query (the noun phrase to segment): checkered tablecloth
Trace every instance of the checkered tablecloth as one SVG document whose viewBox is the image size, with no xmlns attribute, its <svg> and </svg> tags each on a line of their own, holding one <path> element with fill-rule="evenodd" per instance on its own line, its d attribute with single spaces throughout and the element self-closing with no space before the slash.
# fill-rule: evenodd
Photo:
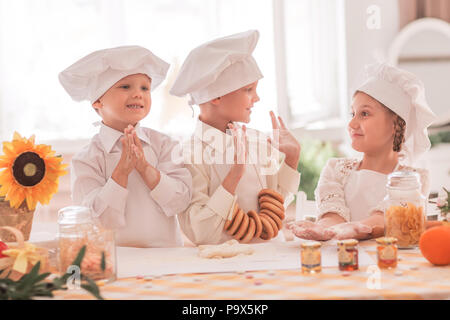
<svg viewBox="0 0 450 320">
<path fill-rule="evenodd" d="M 312 275 L 301 274 L 301 270 L 273 270 L 249 272 L 198 274 L 181 274 L 152 277 L 140 277 L 120 279 L 108 284 L 100 284 L 101 295 L 106 299 L 222 299 L 256 299 L 260 300 L 273 299 L 423 299 L 450 299 L 450 266 L 440 267 L 431 265 L 417 250 L 399 250 L 399 261 L 397 269 L 387 270 L 379 269 L 375 266 L 364 267 L 357 271 L 351 272 L 342 272 L 335 268 L 323 268 L 321 273 Z M 90 294 L 80 290 L 58 291 L 55 299 L 94 299 Z M 366 241 L 360 243 L 376 262 L 375 241 Z"/>
</svg>

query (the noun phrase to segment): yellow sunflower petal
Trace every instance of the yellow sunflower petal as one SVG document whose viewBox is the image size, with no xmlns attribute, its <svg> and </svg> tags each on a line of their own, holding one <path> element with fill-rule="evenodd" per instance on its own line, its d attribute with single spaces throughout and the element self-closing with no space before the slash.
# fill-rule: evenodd
<svg viewBox="0 0 450 320">
<path fill-rule="evenodd" d="M 5 168 L 9 166 L 10 162 L 10 161 L 7 157 L 1 156 L 0 157 L 0 168 Z"/>
<path fill-rule="evenodd" d="M 28 197 L 26 199 L 27 206 L 30 211 L 34 210 L 36 206 L 37 202 L 32 196 Z"/>
<path fill-rule="evenodd" d="M 0 185 L 8 185 L 14 182 L 13 178 L 9 170 L 6 169 L 0 173 Z"/>
<path fill-rule="evenodd" d="M 3 142 L 3 151 L 6 157 L 10 158 L 13 157 L 15 158 L 17 156 L 15 152 L 14 151 L 14 145 L 12 143 L 8 142 Z"/>
<path fill-rule="evenodd" d="M 4 155 L 0 156 L 0 168 L 6 168 L 0 172 L 0 195 L 4 195 L 6 200 L 10 201 L 11 207 L 19 207 L 25 200 L 29 209 L 34 209 L 37 203 L 48 204 L 54 194 L 58 192 L 59 177 L 69 173 L 66 169 L 69 165 L 62 163 L 62 158 L 54 155 L 56 152 L 48 145 L 43 144 L 35 145 L 35 137 L 34 135 L 29 138 L 22 137 L 19 133 L 15 132 L 11 142 L 3 142 L 3 147 Z M 16 158 L 23 152 L 33 152 L 39 155 L 44 160 L 46 172 L 42 180 L 36 186 L 23 186 L 17 183 L 11 170 L 13 164 Z"/>
<path fill-rule="evenodd" d="M 10 206 L 13 208 L 19 208 L 22 203 L 24 199 L 19 193 L 12 193 L 12 194 L 9 192 L 5 199 L 6 200 L 10 202 Z"/>
<path fill-rule="evenodd" d="M 9 189 L 9 186 L 7 185 L 1 185 L 0 188 L 0 196 L 5 196 L 7 193 Z"/>
<path fill-rule="evenodd" d="M 24 140 L 25 138 L 26 137 L 22 137 L 16 130 L 13 135 L 13 141 L 16 140 Z"/>
</svg>

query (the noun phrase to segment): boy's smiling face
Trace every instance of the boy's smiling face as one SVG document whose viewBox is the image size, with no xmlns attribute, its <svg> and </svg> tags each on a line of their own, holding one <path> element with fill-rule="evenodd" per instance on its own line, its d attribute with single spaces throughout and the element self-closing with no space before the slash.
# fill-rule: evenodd
<svg viewBox="0 0 450 320">
<path fill-rule="evenodd" d="M 150 110 L 151 106 L 151 96 L 150 92 L 151 84 L 151 80 L 147 75 L 141 74 L 134 74 L 123 78 L 116 83 L 101 97 L 97 101 L 93 103 L 93 106 L 98 112 L 102 118 L 105 125 L 122 132 L 130 124 L 134 126 L 141 120 L 146 117 Z"/>
<path fill-rule="evenodd" d="M 219 117 L 227 118 L 228 121 L 234 121 L 248 123 L 250 120 L 251 108 L 253 108 L 254 103 L 260 100 L 257 94 L 256 90 L 258 83 L 258 81 L 250 84 L 232 92 L 220 97 L 220 103 L 218 99 L 213 99 L 218 103 L 216 104 L 217 110 L 216 108 Z"/>
</svg>

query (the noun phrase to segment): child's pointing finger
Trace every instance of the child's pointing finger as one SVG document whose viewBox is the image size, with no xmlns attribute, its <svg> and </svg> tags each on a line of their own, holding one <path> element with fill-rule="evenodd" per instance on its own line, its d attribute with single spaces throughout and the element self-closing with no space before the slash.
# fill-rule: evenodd
<svg viewBox="0 0 450 320">
<path fill-rule="evenodd" d="M 274 113 L 273 111 L 270 111 L 270 115 L 272 123 L 272 128 L 275 129 L 279 129 L 279 126 Z"/>
</svg>

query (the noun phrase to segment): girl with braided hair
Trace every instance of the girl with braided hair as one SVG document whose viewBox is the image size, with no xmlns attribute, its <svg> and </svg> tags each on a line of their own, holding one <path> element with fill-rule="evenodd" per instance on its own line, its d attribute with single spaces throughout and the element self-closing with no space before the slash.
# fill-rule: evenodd
<svg viewBox="0 0 450 320">
<path fill-rule="evenodd" d="M 352 148 L 363 154 L 362 159 L 334 158 L 329 160 L 322 172 L 315 193 L 318 210 L 317 222 L 301 221 L 293 223 L 289 227 L 298 238 L 317 240 L 346 239 L 350 238 L 365 239 L 382 236 L 384 231 L 384 220 L 382 203 L 386 193 L 387 175 L 394 171 L 417 171 L 420 175 L 423 195 L 428 199 L 429 189 L 428 170 L 412 167 L 413 163 L 430 148 L 430 143 L 427 133 L 427 127 L 434 121 L 435 116 L 426 103 L 423 83 L 413 74 L 385 64 L 367 66 L 368 77 L 364 84 L 357 89 L 353 96 L 351 108 L 351 119 L 348 125 Z"/>
</svg>

